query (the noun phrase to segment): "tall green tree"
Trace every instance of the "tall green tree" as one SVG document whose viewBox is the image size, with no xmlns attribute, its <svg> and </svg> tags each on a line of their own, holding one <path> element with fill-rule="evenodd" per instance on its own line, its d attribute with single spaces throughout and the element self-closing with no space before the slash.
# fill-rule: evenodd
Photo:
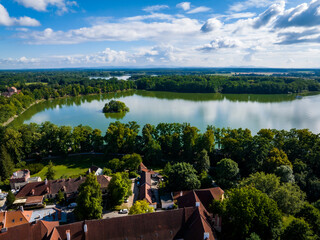
<svg viewBox="0 0 320 240">
<path fill-rule="evenodd" d="M 191 164 L 183 162 L 180 163 L 177 163 L 173 165 L 172 164 L 171 170 L 167 173 L 168 175 L 168 179 L 169 183 L 168 185 L 170 189 L 174 191 L 187 190 L 197 189 L 201 187 L 201 183 L 196 173 L 196 171 Z"/>
<path fill-rule="evenodd" d="M 281 236 L 281 240 L 316 240 L 316 238 L 313 233 L 308 223 L 306 222 L 302 219 L 295 219 L 291 221 L 291 222 L 284 230 L 283 234 Z"/>
<path fill-rule="evenodd" d="M 79 190 L 79 194 L 77 198 L 77 206 L 75 210 L 75 213 L 79 220 L 81 220 L 100 219 L 102 215 L 102 197 L 101 186 L 97 180 L 97 178 L 93 173 L 89 173 L 91 174 L 87 175 L 86 179 L 84 183 L 80 185 Z"/>
<path fill-rule="evenodd" d="M 209 170 L 210 166 L 210 161 L 207 150 L 205 149 L 202 150 L 202 151 L 197 154 L 195 163 L 194 164 L 195 168 L 198 172 L 199 173 L 204 172 L 202 171 L 207 172 Z"/>
<path fill-rule="evenodd" d="M 137 171 L 140 164 L 141 162 L 142 164 L 142 159 L 140 155 L 136 153 L 132 153 L 134 154 L 128 154 L 122 157 L 122 161 L 124 162 L 124 167 L 126 170 L 133 171 Z"/>
<path fill-rule="evenodd" d="M 53 180 L 55 177 L 56 170 L 55 172 L 54 167 L 52 161 L 50 161 L 47 167 L 47 171 L 45 175 L 48 180 Z"/>
<path fill-rule="evenodd" d="M 221 159 L 223 160 L 219 161 L 215 169 L 215 174 L 214 178 L 219 186 L 221 186 L 223 189 L 228 188 L 235 186 L 239 178 L 239 169 L 238 164 L 234 161 L 230 159 Z"/>
<path fill-rule="evenodd" d="M 227 193 L 228 198 L 221 202 L 219 207 L 219 211 L 223 219 L 223 228 L 222 233 L 223 239 L 244 239 L 254 232 L 259 235 L 262 239 L 276 239 L 275 230 L 280 227 L 281 219 L 281 214 L 277 207 L 276 202 L 260 191 L 252 187 L 244 187 L 230 190 Z M 232 229 L 232 231 L 228 231 L 228 229 Z"/>
<path fill-rule="evenodd" d="M 10 155 L 8 153 L 4 145 L 3 144 L 0 148 L 0 176 L 2 179 L 6 179 L 10 177 L 11 177 L 14 167 L 14 165 Z"/>
<path fill-rule="evenodd" d="M 129 195 L 130 193 L 131 182 L 129 178 L 127 173 L 123 173 L 118 172 L 114 174 L 113 174 L 110 182 L 108 186 L 108 203 L 112 206 L 118 205 L 122 203 L 123 203 L 125 197 Z"/>
</svg>

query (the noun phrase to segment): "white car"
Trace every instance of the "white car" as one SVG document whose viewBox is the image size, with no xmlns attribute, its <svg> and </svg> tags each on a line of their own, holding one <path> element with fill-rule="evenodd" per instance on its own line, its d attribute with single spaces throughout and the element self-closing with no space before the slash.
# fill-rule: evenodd
<svg viewBox="0 0 320 240">
<path fill-rule="evenodd" d="M 119 212 L 119 214 L 127 214 L 128 213 L 128 209 L 121 209 Z"/>
</svg>

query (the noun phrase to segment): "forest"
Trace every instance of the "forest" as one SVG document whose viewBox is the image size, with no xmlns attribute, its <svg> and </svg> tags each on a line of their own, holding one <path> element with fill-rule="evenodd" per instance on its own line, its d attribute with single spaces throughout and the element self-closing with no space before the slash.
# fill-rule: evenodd
<svg viewBox="0 0 320 240">
<path fill-rule="evenodd" d="M 165 179 L 161 187 L 160 191 L 173 191 L 212 187 L 212 181 L 226 191 L 227 198 L 224 202 L 213 203 L 211 211 L 221 213 L 229 221 L 225 221 L 225 226 L 233 227 L 235 236 L 227 232 L 222 234 L 222 239 L 237 239 L 237 236 L 249 237 L 253 232 L 263 239 L 273 239 L 277 236 L 287 236 L 280 239 L 290 239 L 292 228 L 303 228 L 311 239 L 318 239 L 320 226 L 320 136 L 305 129 L 301 130 L 293 129 L 289 131 L 269 129 L 261 129 L 254 137 L 248 129 L 220 129 L 210 125 L 204 133 L 189 124 L 161 123 L 156 126 L 147 124 L 141 128 L 136 122 L 123 123 L 117 122 L 111 123 L 103 135 L 100 130 L 80 125 L 73 128 L 66 126 L 57 126 L 49 122 L 38 125 L 33 123 L 15 128 L 1 128 L 0 135 L 1 142 L 0 165 L 2 181 L 10 176 L 15 165 L 19 165 L 25 158 L 35 158 L 39 164 L 42 158 L 49 155 L 63 155 L 74 153 L 95 151 L 110 155 L 141 154 L 146 165 L 157 168 L 162 168 Z M 124 171 L 125 159 L 111 159 L 106 157 L 108 172 L 119 172 Z M 243 202 L 253 201 L 252 209 L 234 208 Z M 261 211 L 267 212 L 261 220 Z M 248 219 L 238 219 L 247 214 Z M 231 221 L 233 217 L 237 217 L 237 221 Z M 267 223 L 272 220 L 273 224 Z"/>
</svg>

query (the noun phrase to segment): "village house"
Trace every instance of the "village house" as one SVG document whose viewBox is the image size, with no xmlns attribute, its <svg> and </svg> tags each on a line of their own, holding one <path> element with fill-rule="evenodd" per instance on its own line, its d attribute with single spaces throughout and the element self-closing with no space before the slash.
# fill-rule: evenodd
<svg viewBox="0 0 320 240">
<path fill-rule="evenodd" d="M 18 190 L 25 185 L 29 183 L 36 182 L 40 182 L 42 178 L 38 177 L 30 177 L 30 171 L 27 169 L 23 169 L 25 170 L 19 170 L 13 173 L 13 174 L 9 180 L 10 185 L 11 189 Z"/>
<path fill-rule="evenodd" d="M 18 211 L 6 211 L 0 212 L 0 232 L 5 232 L 9 228 L 24 224 L 29 223 L 30 220 L 32 215 L 32 211 L 16 210 Z"/>
<path fill-rule="evenodd" d="M 3 92 L 1 95 L 6 97 L 10 97 L 14 95 L 14 94 L 18 94 L 22 91 L 21 90 L 17 90 L 17 88 L 13 87 L 9 87 L 8 89 L 7 87 L 7 92 Z"/>
<path fill-rule="evenodd" d="M 86 173 L 87 174 L 93 173 L 93 171 L 96 176 L 101 175 L 103 175 L 103 170 L 99 167 L 94 165 L 90 167 Z"/>
<path fill-rule="evenodd" d="M 71 178 L 67 179 L 50 180 L 46 180 L 41 182 L 37 182 L 29 183 L 22 187 L 16 196 L 17 199 L 26 199 L 30 196 L 44 196 L 44 198 L 55 199 L 59 191 L 63 192 L 67 200 L 70 199 L 74 199 L 78 193 L 78 189 L 81 184 L 85 182 L 85 177 L 80 176 L 80 177 L 72 179 Z M 103 175 L 97 177 L 98 181 L 101 186 L 102 194 L 106 193 L 111 177 Z"/>
</svg>

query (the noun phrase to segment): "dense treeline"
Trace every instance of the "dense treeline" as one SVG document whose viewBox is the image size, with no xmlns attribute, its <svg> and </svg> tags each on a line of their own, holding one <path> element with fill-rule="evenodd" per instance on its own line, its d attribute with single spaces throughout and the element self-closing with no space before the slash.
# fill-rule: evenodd
<svg viewBox="0 0 320 240">
<path fill-rule="evenodd" d="M 281 77 L 259 76 L 212 76 L 208 75 L 196 76 L 177 76 L 166 76 L 152 77 L 148 76 L 144 77 L 137 77 L 137 88 L 146 90 L 163 91 L 188 92 L 211 93 L 245 93 L 268 94 L 276 94 L 299 93 L 305 91 L 320 91 L 320 84 L 318 81 L 310 79 L 291 78 Z"/>
<path fill-rule="evenodd" d="M 161 123 L 156 126 L 147 124 L 142 128 L 135 122 L 123 123 L 117 122 L 111 123 L 103 136 L 100 130 L 81 125 L 73 128 L 66 126 L 57 126 L 48 122 L 39 125 L 35 124 L 23 125 L 16 129 L 10 128 L 0 128 L 0 166 L 2 179 L 8 178 L 12 173 L 13 166 L 25 158 L 32 157 L 37 157 L 40 162 L 43 156 L 93 151 L 106 153 L 112 157 L 106 158 L 106 165 L 111 169 L 105 169 L 106 172 L 133 171 L 142 159 L 135 153 L 142 154 L 145 165 L 163 168 L 163 173 L 165 180 L 161 185 L 160 191 L 167 190 L 171 191 L 186 190 L 211 187 L 213 182 L 225 190 L 227 198 L 221 202 L 213 203 L 212 212 L 223 216 L 225 229 L 231 227 L 233 231 L 222 231 L 221 239 L 244 239 L 248 237 L 255 239 L 290 239 L 302 231 L 306 234 L 301 239 L 318 239 L 320 226 L 320 135 L 313 133 L 306 129 L 299 130 L 293 129 L 289 131 L 280 130 L 261 129 L 254 137 L 248 129 L 221 129 L 210 126 L 202 133 L 195 127 L 189 124 Z M 109 160 L 114 156 L 121 158 Z"/>
</svg>

